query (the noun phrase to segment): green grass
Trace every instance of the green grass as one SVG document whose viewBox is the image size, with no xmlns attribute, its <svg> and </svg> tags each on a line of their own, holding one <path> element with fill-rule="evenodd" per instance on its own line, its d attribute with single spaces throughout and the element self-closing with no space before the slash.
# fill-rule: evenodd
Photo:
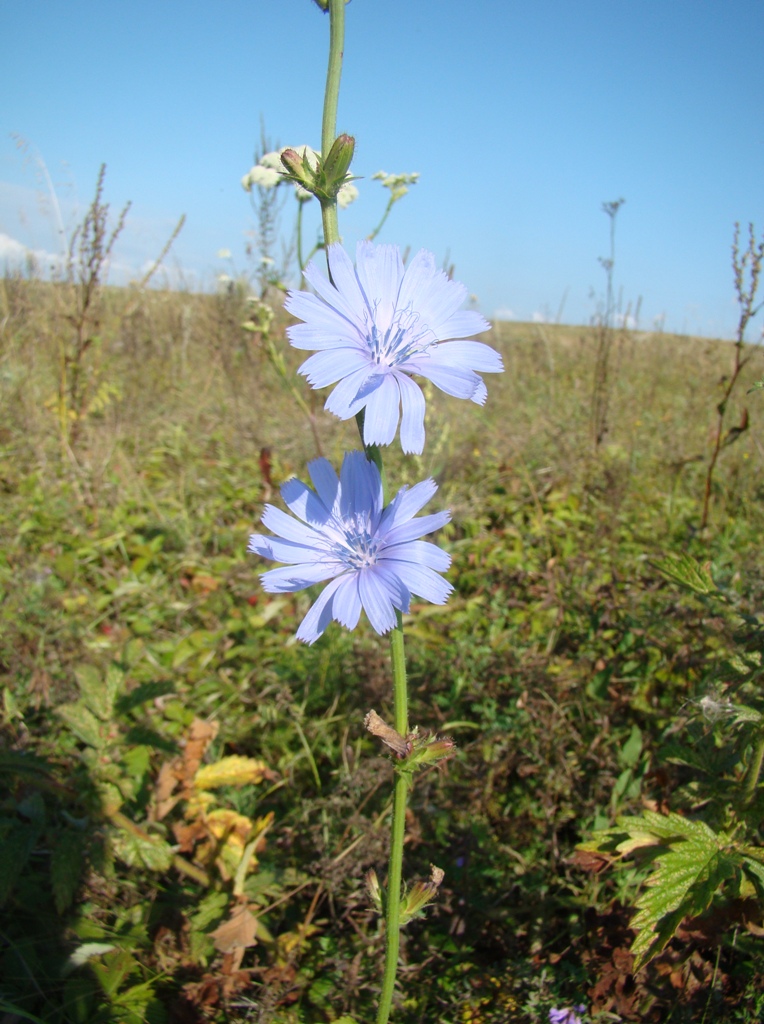
<svg viewBox="0 0 764 1024">
<path fill-rule="evenodd" d="M 248 311 L 241 291 L 215 296 L 105 291 L 96 382 L 117 386 L 85 420 L 74 448 L 63 448 L 50 403 L 57 391 L 58 343 L 66 327 L 66 288 L 5 277 L 0 308 L 0 680 L 2 708 L 0 839 L 12 853 L 0 868 L 0 1006 L 48 1021 L 330 1021 L 345 1013 L 370 1021 L 380 978 L 382 931 L 364 890 L 367 869 L 384 873 L 391 766 L 362 728 L 369 708 L 390 717 L 388 646 L 364 623 L 350 636 L 334 625 L 313 649 L 292 640 L 311 595 L 265 596 L 245 547 L 265 501 L 316 452 L 311 430 L 253 335 L 240 330 Z M 764 1004 L 764 972 L 759 939 L 734 922 L 677 940 L 636 979 L 629 979 L 629 906 L 640 877 L 636 867 L 600 872 L 574 854 L 577 842 L 646 800 L 673 809 L 686 780 L 660 753 L 667 739 L 687 728 L 689 702 L 704 696 L 734 647 L 730 627 L 699 600 L 674 588 L 652 567 L 656 558 L 685 551 L 710 562 L 746 613 L 757 614 L 762 598 L 762 398 L 744 392 L 762 373 L 755 355 L 728 421 L 750 408 L 750 430 L 723 452 L 716 478 L 710 533 L 697 534 L 710 432 L 731 351 L 727 343 L 663 335 L 624 335 L 613 342 L 609 432 L 598 452 L 591 445 L 590 404 L 595 340 L 585 328 L 498 324 L 493 334 L 507 371 L 491 379 L 485 408 L 430 395 L 425 457 L 384 454 L 392 488 L 434 474 L 454 519 L 439 540 L 452 552 L 455 593 L 446 608 L 420 607 L 407 623 L 412 723 L 455 736 L 459 754 L 446 770 L 421 777 L 412 796 L 404 876 L 424 879 L 432 862 L 447 872 L 438 905 L 405 930 L 399 1022 L 546 1022 L 548 1007 L 583 1002 L 607 1020 L 757 1022 Z M 200 838 L 213 805 L 255 822 L 274 815 L 240 891 L 263 926 L 241 958 L 216 948 L 212 934 L 233 910 L 234 869 Z M 261 783 L 233 783 L 203 810 L 186 794 L 170 811 L 158 813 L 160 770 L 180 769 L 194 719 L 213 720 L 218 728 L 202 752 L 209 764 L 234 754 L 263 760 L 270 773 Z M 334 460 L 357 443 L 353 424 L 334 421 L 313 401 L 322 451 Z M 207 885 L 169 865 L 170 847 L 208 872 Z M 115 806 L 145 834 L 129 840 L 110 815 Z M 83 942 L 102 944 L 85 966 L 66 964 Z M 267 448 L 271 483 L 262 476 Z"/>
</svg>

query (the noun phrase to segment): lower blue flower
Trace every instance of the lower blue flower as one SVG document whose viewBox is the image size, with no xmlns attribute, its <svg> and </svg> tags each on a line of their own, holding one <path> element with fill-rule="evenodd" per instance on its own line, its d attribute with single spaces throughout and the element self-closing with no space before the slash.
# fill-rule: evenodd
<svg viewBox="0 0 764 1024">
<path fill-rule="evenodd" d="M 314 490 L 295 477 L 284 484 L 280 492 L 296 520 L 272 505 L 265 506 L 261 521 L 276 537 L 254 534 L 250 539 L 247 550 L 285 564 L 260 576 L 264 590 L 270 593 L 298 591 L 320 582 L 330 581 L 301 623 L 296 638 L 312 645 L 333 619 L 351 630 L 357 625 L 362 608 L 378 634 L 388 633 L 397 623 L 396 611 L 408 612 L 412 595 L 443 605 L 454 588 L 438 574 L 448 569 L 451 559 L 447 553 L 420 538 L 446 525 L 451 514 L 447 511 L 414 518 L 438 489 L 431 478 L 401 490 L 385 508 L 379 469 L 360 452 L 345 453 L 339 478 L 327 459 L 316 459 L 307 466 Z"/>
</svg>

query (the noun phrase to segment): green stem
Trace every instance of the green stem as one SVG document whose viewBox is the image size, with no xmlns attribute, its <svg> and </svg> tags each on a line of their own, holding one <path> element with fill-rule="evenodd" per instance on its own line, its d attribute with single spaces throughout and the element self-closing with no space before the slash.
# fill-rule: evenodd
<svg viewBox="0 0 764 1024">
<path fill-rule="evenodd" d="M 377 225 L 370 234 L 366 236 L 366 241 L 373 241 L 379 233 L 384 225 L 390 213 L 395 202 L 395 197 L 391 196 L 381 219 Z"/>
<path fill-rule="evenodd" d="M 344 45 L 345 5 L 346 0 L 328 0 L 328 5 L 330 20 L 330 37 L 329 58 L 324 100 L 321 145 L 322 158 L 327 157 L 335 140 L 338 102 Z M 321 203 L 324 240 L 326 247 L 340 241 L 336 198 Z"/>
<path fill-rule="evenodd" d="M 298 207 L 296 227 L 296 243 L 298 264 L 301 276 L 300 281 L 300 288 L 305 287 L 302 275 L 307 263 L 303 260 L 302 245 L 302 235 L 303 203 L 298 199 Z"/>
<path fill-rule="evenodd" d="M 745 778 L 743 797 L 743 805 L 747 806 L 753 801 L 764 761 L 764 734 L 759 734 Z"/>
<path fill-rule="evenodd" d="M 400 940 L 400 911 L 402 892 L 402 867 L 405 832 L 405 818 L 409 781 L 403 773 L 397 773 L 395 781 L 393 807 L 391 843 L 386 904 L 386 944 L 384 973 L 376 1024 L 387 1024 L 391 1009 L 398 964 Z M 395 730 L 404 736 L 409 734 L 407 699 L 407 687 L 404 644 L 401 613 L 397 611 L 397 624 L 391 635 L 391 656 L 393 673 Z"/>
</svg>

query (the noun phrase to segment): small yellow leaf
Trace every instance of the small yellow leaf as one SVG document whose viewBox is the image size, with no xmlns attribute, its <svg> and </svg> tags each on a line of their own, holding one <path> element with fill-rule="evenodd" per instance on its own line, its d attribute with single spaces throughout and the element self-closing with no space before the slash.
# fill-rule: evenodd
<svg viewBox="0 0 764 1024">
<path fill-rule="evenodd" d="M 240 786 L 250 783 L 260 783 L 265 775 L 267 767 L 263 761 L 238 755 L 230 755 L 213 764 L 203 766 L 197 772 L 194 779 L 194 784 L 197 789 L 214 789 L 224 785 L 233 786 Z"/>
<path fill-rule="evenodd" d="M 661 844 L 659 838 L 652 834 L 648 833 L 636 833 L 617 845 L 616 849 L 623 855 L 627 855 L 636 849 L 657 845 Z"/>
</svg>

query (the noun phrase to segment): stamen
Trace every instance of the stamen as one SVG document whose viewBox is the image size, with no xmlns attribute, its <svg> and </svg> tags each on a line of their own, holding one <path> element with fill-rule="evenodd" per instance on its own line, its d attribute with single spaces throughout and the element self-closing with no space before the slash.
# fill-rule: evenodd
<svg viewBox="0 0 764 1024">
<path fill-rule="evenodd" d="M 431 347 L 437 345 L 437 339 L 429 326 L 420 324 L 420 315 L 409 307 L 405 310 L 397 311 L 390 325 L 385 332 L 381 332 L 372 315 L 370 324 L 367 317 L 367 341 L 372 361 L 381 368 L 392 368 L 417 355 L 424 353 Z"/>
</svg>

